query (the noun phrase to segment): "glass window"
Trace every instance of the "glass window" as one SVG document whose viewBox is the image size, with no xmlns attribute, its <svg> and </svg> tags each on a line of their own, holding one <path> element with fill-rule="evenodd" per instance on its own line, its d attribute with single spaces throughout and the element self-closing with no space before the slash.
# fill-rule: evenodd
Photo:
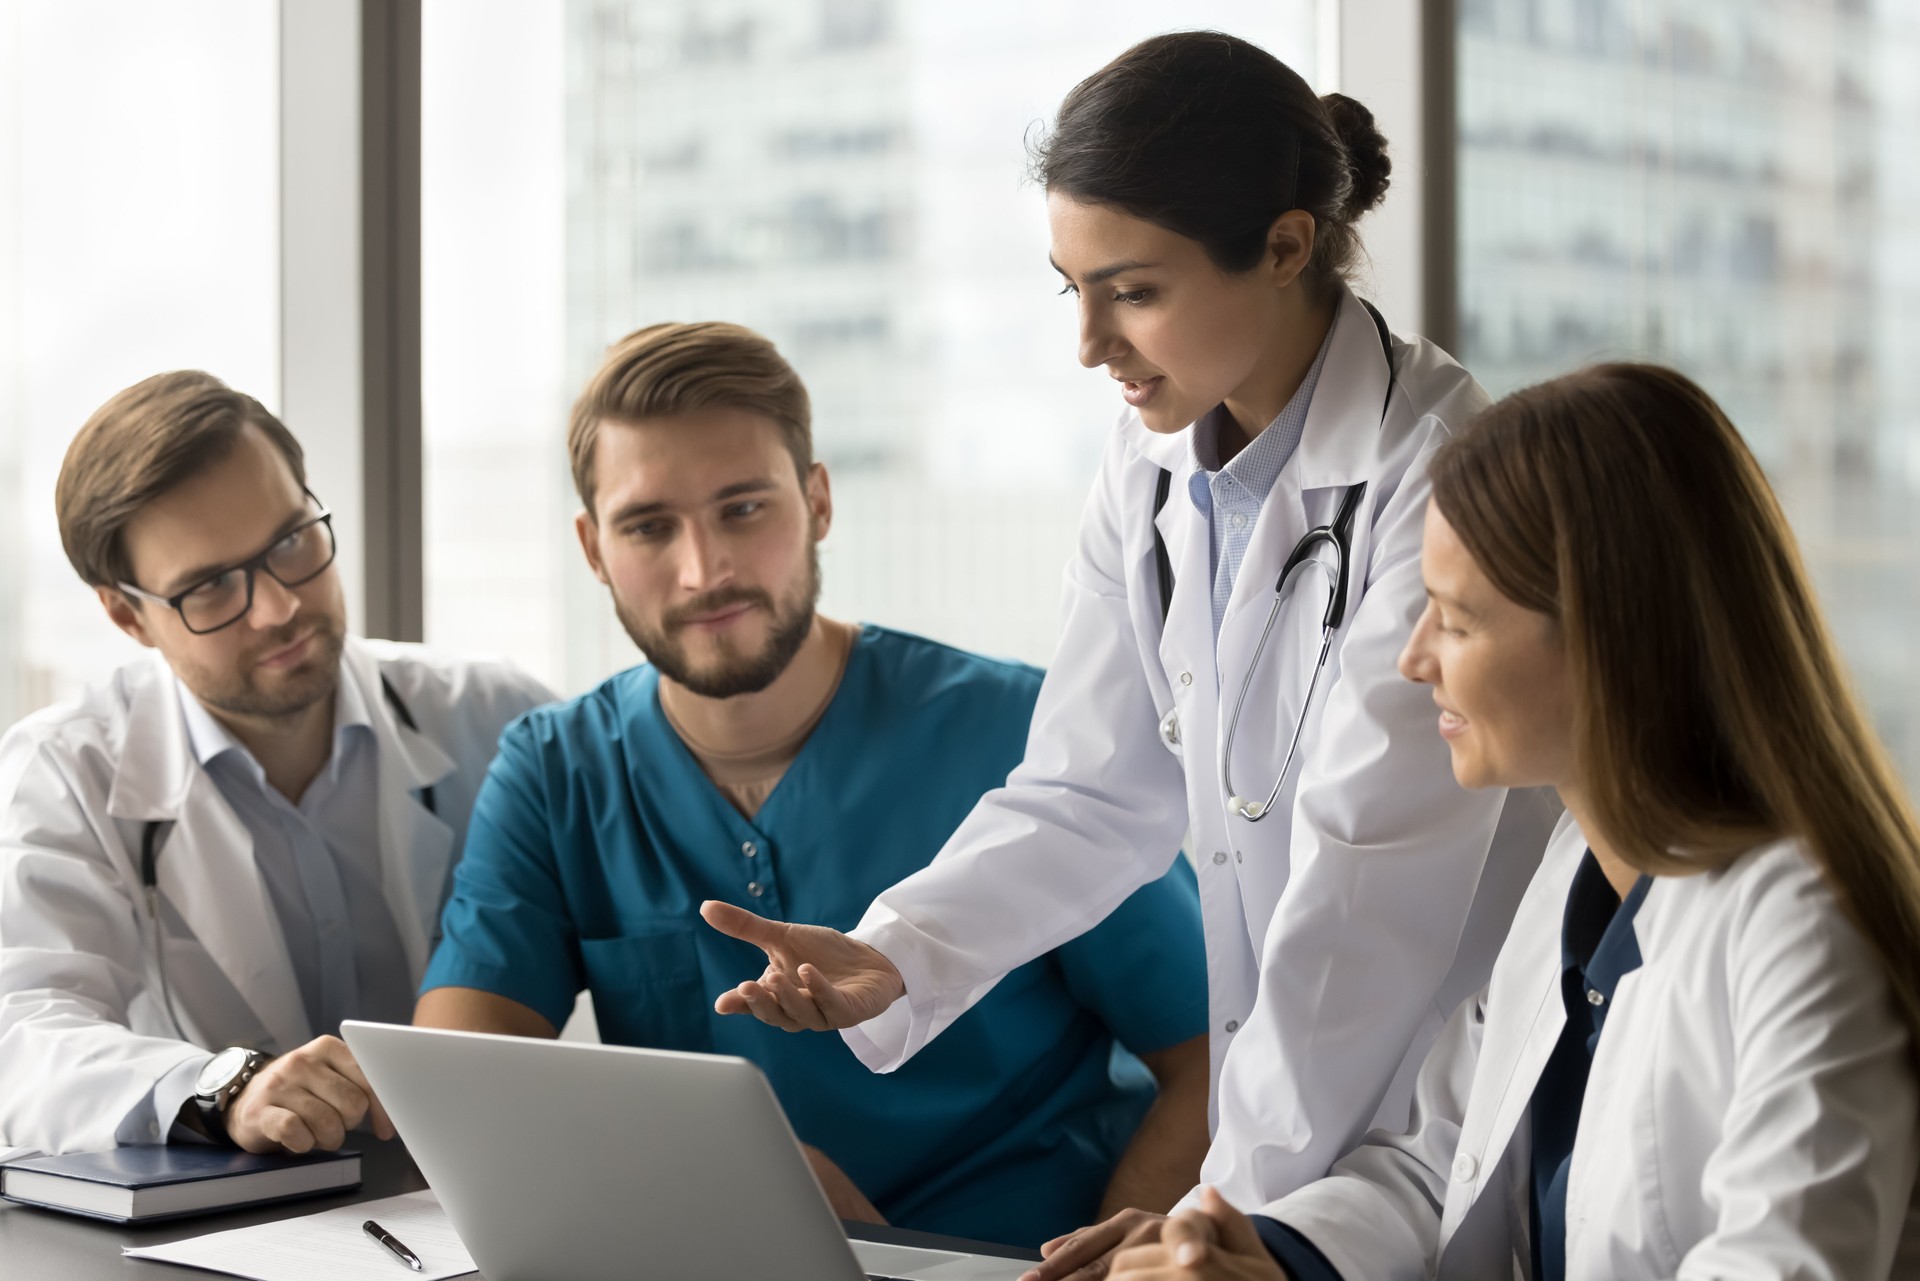
<svg viewBox="0 0 1920 1281">
<path fill-rule="evenodd" d="M 575 543 L 563 431 L 569 401 L 610 341 L 660 320 L 728 319 L 775 339 L 810 387 L 818 452 L 832 472 L 837 519 L 823 550 L 823 609 L 1041 663 L 1052 657 L 1060 579 L 1101 444 L 1121 410 L 1105 378 L 1076 365 L 1074 309 L 1048 268 L 1043 198 L 1024 178 L 1024 139 L 1074 84 L 1137 39 L 1168 27 L 1168 6 L 1137 0 L 1035 5 L 999 0 L 941 6 L 893 0 L 571 0 L 563 7 L 523 0 L 427 0 L 424 11 L 423 232 L 428 639 L 459 649 L 492 644 L 569 692 L 636 661 Z M 1313 77 L 1313 0 L 1210 0 L 1181 7 L 1179 25 L 1221 27 L 1253 40 Z"/>
<path fill-rule="evenodd" d="M 1920 459 L 1920 183 L 1920 78 L 1920 14 L 1910 5 L 1868 0 L 1818 6 L 1774 0 L 1462 0 L 1458 32 L 1462 359 L 1495 395 L 1601 357 L 1642 357 L 1674 364 L 1701 381 L 1743 430 L 1781 494 L 1859 687 L 1910 780 L 1920 781 L 1920 652 L 1911 639 L 1920 615 L 1920 527 L 1913 514 Z"/>
<path fill-rule="evenodd" d="M 278 400 L 278 7 L 249 0 L 156 0 L 135 4 L 80 0 L 20 0 L 0 8 L 0 389 L 0 662 L 0 725 L 79 688 L 138 651 L 111 623 L 64 558 L 55 521 L 52 490 L 66 447 L 83 422 L 110 394 L 150 374 L 181 367 L 204 368 L 275 408 Z"/>
</svg>

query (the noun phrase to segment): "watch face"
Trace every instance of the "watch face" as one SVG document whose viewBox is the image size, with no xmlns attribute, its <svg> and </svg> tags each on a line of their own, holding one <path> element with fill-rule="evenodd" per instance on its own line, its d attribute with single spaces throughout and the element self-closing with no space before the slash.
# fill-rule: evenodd
<svg viewBox="0 0 1920 1281">
<path fill-rule="evenodd" d="M 247 1063 L 251 1052 L 240 1046 L 221 1051 L 204 1067 L 196 1080 L 196 1093 L 202 1095 L 214 1095 L 231 1083 L 240 1073 Z"/>
</svg>

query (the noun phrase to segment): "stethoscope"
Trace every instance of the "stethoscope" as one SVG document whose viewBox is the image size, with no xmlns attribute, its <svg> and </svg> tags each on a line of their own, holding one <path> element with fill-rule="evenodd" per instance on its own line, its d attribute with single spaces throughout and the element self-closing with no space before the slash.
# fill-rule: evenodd
<svg viewBox="0 0 1920 1281">
<path fill-rule="evenodd" d="M 140 870 L 145 903 L 151 927 L 153 961 L 160 980 L 164 1006 L 177 1038 L 183 1040 L 188 1039 L 172 998 L 161 937 L 161 924 L 157 878 L 157 860 L 173 825 L 171 820 L 148 820 L 142 832 Z M 382 673 L 381 683 L 383 695 L 398 719 L 408 730 L 419 734 L 418 727 L 408 708 L 387 677 Z M 426 786 L 420 790 L 420 801 L 429 814 L 438 815 L 433 786 Z"/>
<path fill-rule="evenodd" d="M 1264 627 L 1240 686 L 1228 727 L 1221 763 L 1221 781 L 1229 809 L 1254 823 L 1271 813 L 1293 765 L 1334 636 L 1344 622 L 1348 601 L 1352 526 L 1368 486 L 1364 480 L 1347 488 L 1332 522 L 1309 529 L 1296 544 L 1282 567 Z M 1247 800 L 1233 786 L 1230 771 L 1238 724 L 1261 660 L 1295 575 L 1309 566 L 1318 567 L 1327 578 L 1330 596 L 1322 620 L 1322 635 L 1318 656 L 1278 775 L 1265 801 Z M 1390 376 L 1381 411 L 1381 423 L 1384 427 L 1395 384 L 1390 335 L 1385 320 L 1372 304 L 1361 300 L 1376 327 Z M 1155 548 L 1164 616 L 1170 605 L 1172 586 L 1170 561 L 1155 523 Z M 1178 742 L 1176 714 L 1170 710 L 1162 724 L 1162 732 L 1169 742 Z M 1170 473 L 1162 470 L 1155 506 L 1156 518 L 1168 492 Z M 1329 566 L 1315 554 L 1323 546 L 1332 550 L 1333 564 Z"/>
<path fill-rule="evenodd" d="M 1230 808 L 1252 823 L 1269 814 L 1291 769 L 1334 636 L 1344 621 L 1348 597 L 1348 571 L 1352 524 L 1368 483 L 1360 482 L 1348 488 L 1332 523 L 1309 529 L 1289 555 L 1276 584 L 1273 602 L 1235 703 L 1226 736 L 1221 765 L 1223 787 Z M 1317 659 L 1278 775 L 1265 802 L 1247 800 L 1235 791 L 1229 771 L 1237 729 L 1252 681 L 1280 613 L 1289 582 L 1297 572 L 1309 566 L 1318 567 L 1328 578 L 1329 598 L 1322 622 L 1322 637 Z M 1330 567 L 1314 554 L 1321 545 L 1332 549 L 1334 564 Z"/>
</svg>

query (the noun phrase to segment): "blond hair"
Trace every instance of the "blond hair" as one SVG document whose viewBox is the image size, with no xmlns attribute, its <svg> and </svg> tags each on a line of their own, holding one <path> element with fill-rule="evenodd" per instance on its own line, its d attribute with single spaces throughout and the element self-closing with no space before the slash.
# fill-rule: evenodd
<svg viewBox="0 0 1920 1281">
<path fill-rule="evenodd" d="M 611 346 L 573 407 L 567 444 L 575 487 L 590 516 L 594 514 L 596 448 L 603 421 L 629 423 L 723 407 L 746 410 L 768 417 L 781 428 L 786 446 L 803 480 L 812 463 L 809 397 L 800 378 L 768 339 L 745 327 L 724 322 L 660 323 L 635 331 Z"/>
<path fill-rule="evenodd" d="M 282 423 L 254 398 L 233 390 L 209 373 L 190 370 L 156 374 L 114 395 L 91 416 L 68 447 L 56 485 L 56 510 L 62 545 L 77 574 L 90 585 L 107 586 L 130 580 L 131 571 L 122 536 L 126 526 L 144 506 L 228 456 L 249 424 L 260 429 L 285 458 L 297 483 L 305 487 L 304 457 L 300 445 Z"/>
</svg>

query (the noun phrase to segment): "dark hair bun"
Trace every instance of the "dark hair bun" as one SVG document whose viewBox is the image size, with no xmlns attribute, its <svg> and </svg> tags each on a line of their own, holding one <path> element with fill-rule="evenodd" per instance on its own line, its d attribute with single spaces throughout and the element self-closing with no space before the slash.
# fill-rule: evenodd
<svg viewBox="0 0 1920 1281">
<path fill-rule="evenodd" d="M 1379 132 L 1371 111 L 1358 101 L 1339 93 L 1329 93 L 1320 98 L 1346 151 L 1352 186 L 1345 207 L 1347 217 L 1356 219 L 1382 202 L 1390 185 L 1391 164 L 1386 138 Z"/>
</svg>

